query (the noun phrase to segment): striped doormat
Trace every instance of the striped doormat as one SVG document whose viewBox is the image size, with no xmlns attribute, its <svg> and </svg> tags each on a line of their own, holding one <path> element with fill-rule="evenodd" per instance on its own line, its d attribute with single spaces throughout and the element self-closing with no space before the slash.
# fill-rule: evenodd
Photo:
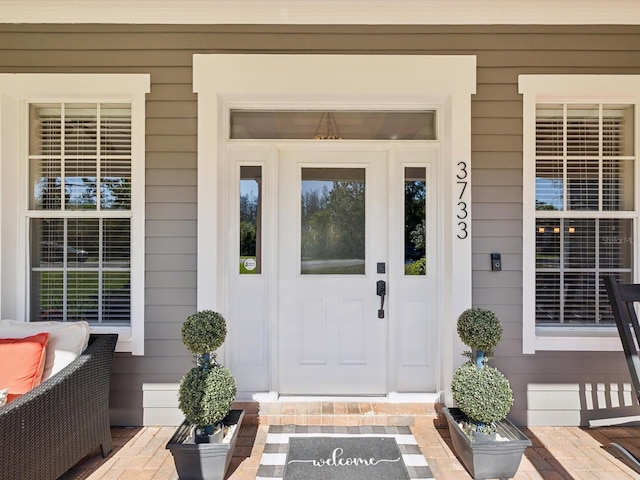
<svg viewBox="0 0 640 480">
<path fill-rule="evenodd" d="M 392 438 L 396 441 L 410 480 L 434 480 L 433 474 L 420 450 L 416 440 L 408 426 L 389 427 L 383 426 L 308 426 L 286 425 L 270 425 L 267 437 L 257 474 L 256 480 L 283 480 L 290 438 L 298 437 L 302 438 L 361 437 Z"/>
</svg>

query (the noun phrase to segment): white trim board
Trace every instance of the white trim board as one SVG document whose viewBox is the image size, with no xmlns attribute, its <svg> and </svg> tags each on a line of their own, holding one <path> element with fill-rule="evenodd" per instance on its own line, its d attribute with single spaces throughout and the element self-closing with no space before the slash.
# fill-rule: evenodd
<svg viewBox="0 0 640 480">
<path fill-rule="evenodd" d="M 400 25 L 516 25 L 551 24 L 582 25 L 605 24 L 640 25 L 640 2 L 634 0 L 401 0 L 181 0 L 0 0 L 0 23 L 46 23 L 139 24 L 249 24 Z"/>
</svg>

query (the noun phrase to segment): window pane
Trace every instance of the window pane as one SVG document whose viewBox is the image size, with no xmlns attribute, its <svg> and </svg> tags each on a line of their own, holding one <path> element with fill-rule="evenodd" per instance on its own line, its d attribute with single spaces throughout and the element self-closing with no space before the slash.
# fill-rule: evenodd
<svg viewBox="0 0 640 480">
<path fill-rule="evenodd" d="M 67 221 L 67 234 L 66 239 L 67 265 L 79 268 L 95 268 L 99 255 L 98 241 L 99 235 L 99 220 L 88 218 L 79 219 L 70 217 Z"/>
<path fill-rule="evenodd" d="M 64 181 L 65 189 L 65 208 L 71 210 L 95 210 L 97 206 L 97 166 L 95 158 L 68 158 L 65 162 L 64 166 L 65 170 L 65 177 Z"/>
<path fill-rule="evenodd" d="M 627 160 L 605 157 L 603 160 L 603 210 L 608 211 L 632 211 L 634 208 L 634 179 L 635 175 L 634 170 L 634 160 Z"/>
<path fill-rule="evenodd" d="M 536 273 L 536 324 L 558 324 L 561 320 L 560 276 L 560 273 Z"/>
<path fill-rule="evenodd" d="M 92 323 L 96 323 L 98 316 L 99 274 L 95 271 L 87 272 L 70 271 L 66 273 L 67 282 L 67 286 L 64 304 L 66 309 L 65 321 L 86 321 Z"/>
<path fill-rule="evenodd" d="M 564 117 L 562 105 L 538 105 L 536 112 L 536 156 L 562 156 L 564 153 Z"/>
<path fill-rule="evenodd" d="M 100 193 L 101 209 L 106 210 L 129 210 L 131 207 L 131 161 L 130 157 L 126 158 L 121 157 L 117 158 L 102 159 L 101 164 L 101 172 Z"/>
<path fill-rule="evenodd" d="M 631 281 L 633 262 L 633 219 L 541 219 L 536 221 L 536 321 L 540 324 L 568 324 L 601 325 L 611 321 L 610 309 L 604 286 L 598 279 L 605 275 L 616 275 Z"/>
<path fill-rule="evenodd" d="M 599 219 L 599 267 L 602 269 L 626 269 L 631 272 L 633 264 L 633 221 L 629 219 Z"/>
<path fill-rule="evenodd" d="M 64 151 L 66 156 L 96 155 L 97 151 L 98 140 L 97 123 L 98 112 L 96 104 L 66 104 L 64 111 Z"/>
<path fill-rule="evenodd" d="M 100 190 L 101 208 L 107 210 L 127 210 L 131 208 L 131 109 L 129 104 L 100 104 L 100 124 L 101 128 L 100 149 L 102 156 L 100 162 Z"/>
<path fill-rule="evenodd" d="M 287 111 L 231 110 L 231 124 L 230 139 L 314 139 L 401 140 L 436 140 L 436 111 Z"/>
<path fill-rule="evenodd" d="M 64 167 L 65 209 L 80 210 L 97 209 L 97 149 L 99 138 L 97 129 L 98 115 L 97 104 L 66 104 L 64 111 L 65 124 L 64 137 L 64 150 L 65 154 Z"/>
<path fill-rule="evenodd" d="M 600 192 L 599 183 L 599 159 L 579 158 L 567 158 L 567 210 L 599 210 L 599 196 Z"/>
<path fill-rule="evenodd" d="M 100 149 L 102 156 L 106 155 L 131 156 L 131 108 L 129 104 L 100 104 Z"/>
<path fill-rule="evenodd" d="M 560 239 L 561 235 L 560 220 L 556 219 L 536 219 L 536 268 L 560 268 Z"/>
<path fill-rule="evenodd" d="M 129 324 L 130 320 L 131 301 L 130 278 L 130 272 L 121 271 L 119 272 L 104 272 L 102 275 L 102 289 L 100 318 L 102 324 Z"/>
<path fill-rule="evenodd" d="M 30 188 L 29 209 L 47 210 L 61 209 L 62 202 L 61 189 L 62 182 L 61 161 L 62 129 L 62 110 L 60 104 L 33 104 L 29 106 L 30 126 L 30 132 L 29 151 L 30 155 L 29 170 Z"/>
<path fill-rule="evenodd" d="M 610 307 L 603 281 L 595 282 L 601 276 L 594 272 L 579 272 L 549 273 L 541 271 L 536 274 L 536 324 L 541 325 L 568 325 L 599 326 L 611 323 Z"/>
<path fill-rule="evenodd" d="M 31 286 L 30 297 L 31 301 L 30 316 L 30 321 L 62 321 L 64 318 L 64 273 L 61 271 L 34 271 L 31 277 Z"/>
<path fill-rule="evenodd" d="M 599 119 L 599 107 L 596 105 L 567 105 L 567 112 L 566 139 L 566 152 L 568 156 L 599 156 L 599 136 L 600 132 Z"/>
<path fill-rule="evenodd" d="M 614 158 L 634 156 L 634 107 L 629 105 L 569 105 L 541 105 L 537 107 L 536 130 L 536 210 L 570 210 L 593 211 L 631 211 L 634 207 L 634 158 Z M 566 197 L 566 206 L 562 203 Z"/>
<path fill-rule="evenodd" d="M 62 176 L 60 159 L 53 160 L 47 159 L 31 159 L 29 164 L 30 170 L 30 189 L 29 208 L 35 210 L 61 210 L 62 202 Z"/>
<path fill-rule="evenodd" d="M 405 244 L 405 275 L 426 275 L 426 195 L 426 169 L 423 167 L 405 167 L 405 179 L 404 183 L 405 199 L 404 211 L 405 217 L 404 246 Z"/>
<path fill-rule="evenodd" d="M 64 234 L 64 224 L 62 219 L 33 219 L 31 222 L 31 239 L 30 243 L 31 261 L 32 267 L 53 266 L 62 266 L 65 259 Z"/>
<path fill-rule="evenodd" d="M 241 166 L 240 171 L 240 230 L 239 235 L 240 251 L 240 264 L 239 268 L 241 274 L 261 274 L 261 203 L 262 167 L 258 166 Z"/>
<path fill-rule="evenodd" d="M 562 223 L 564 226 L 562 230 L 563 234 L 561 241 L 563 243 L 564 257 L 564 266 L 567 268 L 594 268 L 596 263 L 596 221 L 593 219 L 564 219 Z"/>
<path fill-rule="evenodd" d="M 597 324 L 595 297 L 596 299 L 595 282 L 596 277 L 594 273 L 566 273 L 564 276 L 564 302 L 563 323 L 568 324 Z"/>
<path fill-rule="evenodd" d="M 52 155 L 59 156 L 61 152 L 62 130 L 62 110 L 60 104 L 30 104 L 29 109 L 30 134 L 29 149 L 29 155 Z"/>
<path fill-rule="evenodd" d="M 564 184 L 564 180 L 563 163 L 562 159 L 545 159 L 536 161 L 536 210 L 563 210 Z"/>
<path fill-rule="evenodd" d="M 32 218 L 30 222 L 31 279 L 30 306 L 30 315 L 32 322 L 41 319 L 56 319 L 62 321 L 85 320 L 92 323 L 128 324 L 130 320 L 130 240 L 131 234 L 130 219 L 69 218 L 59 219 L 44 219 Z"/>
<path fill-rule="evenodd" d="M 564 172 L 565 168 L 564 159 L 564 110 L 562 105 L 541 105 L 537 106 L 536 121 L 536 210 L 564 210 Z"/>
<path fill-rule="evenodd" d="M 131 255 L 131 219 L 103 219 L 103 251 L 102 262 L 104 267 L 111 268 L 129 268 Z"/>
<path fill-rule="evenodd" d="M 301 274 L 365 274 L 365 168 L 303 168 L 301 188 Z"/>
<path fill-rule="evenodd" d="M 603 154 L 606 156 L 633 156 L 635 151 L 634 144 L 634 107 L 631 105 L 607 105 L 603 107 Z"/>
<path fill-rule="evenodd" d="M 66 104 L 62 105 L 46 104 L 32 104 L 30 108 L 30 149 L 29 168 L 30 190 L 29 208 L 36 210 L 97 210 L 99 205 L 100 209 L 111 210 L 129 210 L 131 206 L 131 109 L 129 104 Z M 64 118 L 64 130 L 60 127 Z"/>
</svg>

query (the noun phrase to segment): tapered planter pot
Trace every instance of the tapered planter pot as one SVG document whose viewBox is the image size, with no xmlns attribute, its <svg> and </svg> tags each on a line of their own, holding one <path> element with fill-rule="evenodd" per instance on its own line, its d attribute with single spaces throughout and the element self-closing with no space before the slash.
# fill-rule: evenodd
<svg viewBox="0 0 640 480">
<path fill-rule="evenodd" d="M 178 428 L 165 447 L 170 450 L 173 456 L 177 472 L 180 480 L 223 480 L 230 463 L 237 438 L 244 415 L 244 410 L 231 410 L 223 422 L 225 426 L 231 427 L 231 431 L 221 443 L 195 443 L 189 438 L 192 425 L 185 420 Z"/>
<path fill-rule="evenodd" d="M 459 408 L 443 408 L 447 420 L 450 434 L 455 451 L 466 468 L 475 480 L 496 479 L 508 479 L 514 477 L 516 474 L 526 447 L 531 446 L 531 442 L 514 424 L 507 420 L 497 422 L 497 435 L 482 435 L 482 438 L 471 440 L 460 427 L 459 423 L 467 420 L 465 415 Z"/>
</svg>

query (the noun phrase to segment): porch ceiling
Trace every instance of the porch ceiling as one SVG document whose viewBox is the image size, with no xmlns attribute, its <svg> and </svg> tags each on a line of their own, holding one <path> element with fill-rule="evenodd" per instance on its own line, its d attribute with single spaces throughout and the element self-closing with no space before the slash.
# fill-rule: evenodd
<svg viewBox="0 0 640 480">
<path fill-rule="evenodd" d="M 640 24 L 640 3 L 634 0 L 374 0 L 179 0 L 0 0 L 0 23 L 82 23 L 105 24 L 117 23 L 138 24 L 314 24 L 413 25 L 565 24 Z"/>
</svg>

